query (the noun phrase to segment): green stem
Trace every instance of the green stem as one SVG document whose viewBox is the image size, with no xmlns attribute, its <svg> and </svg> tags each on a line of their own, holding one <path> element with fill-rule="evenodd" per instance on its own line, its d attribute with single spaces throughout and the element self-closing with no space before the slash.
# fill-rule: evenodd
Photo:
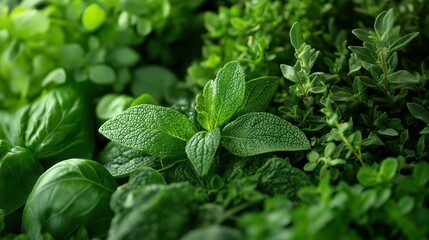
<svg viewBox="0 0 429 240">
<path fill-rule="evenodd" d="M 389 101 L 391 100 L 391 96 L 389 90 L 388 75 L 388 71 L 386 62 L 384 53 L 381 53 L 381 65 L 383 72 L 383 90 L 385 94 Z"/>
<path fill-rule="evenodd" d="M 342 141 L 350 151 L 354 154 L 361 164 L 362 166 L 365 165 L 363 161 L 362 156 L 360 149 L 359 147 L 358 151 L 356 151 L 347 139 L 343 133 L 343 131 L 339 130 L 339 134 Z M 340 129 L 338 122 L 336 122 L 335 125 L 337 129 Z"/>
</svg>

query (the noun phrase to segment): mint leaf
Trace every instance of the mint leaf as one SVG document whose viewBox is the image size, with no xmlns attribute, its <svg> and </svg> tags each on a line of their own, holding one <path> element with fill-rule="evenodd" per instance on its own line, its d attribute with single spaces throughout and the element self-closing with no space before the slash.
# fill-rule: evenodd
<svg viewBox="0 0 429 240">
<path fill-rule="evenodd" d="M 195 134 L 196 129 L 186 116 L 176 111 L 169 108 L 158 106 L 143 104 L 128 109 L 106 122 L 100 127 L 99 132 L 111 140 L 129 148 L 140 150 L 146 153 L 160 158 L 173 157 L 185 154 L 186 142 Z"/>
<path fill-rule="evenodd" d="M 214 130 L 209 132 L 203 131 L 196 133 L 188 142 L 186 146 L 186 152 L 189 159 L 198 175 L 202 176 L 206 176 L 211 167 L 213 163 L 214 157 L 220 141 L 220 131 L 218 127 Z"/>
<path fill-rule="evenodd" d="M 246 82 L 245 97 L 245 102 L 244 106 L 240 109 L 239 113 L 240 115 L 245 114 L 251 112 L 255 112 L 264 111 L 270 103 L 271 99 L 275 94 L 279 84 L 279 79 L 276 77 L 258 77 L 260 78 L 253 79 Z"/>
<path fill-rule="evenodd" d="M 275 115 L 264 112 L 256 112 L 244 115 L 238 118 L 234 121 L 225 126 L 222 133 L 222 137 L 221 141 L 222 145 L 232 153 L 241 156 L 250 156 L 263 153 L 278 151 L 296 151 L 310 149 L 310 144 L 305 135 L 300 129 L 287 121 Z"/>
<path fill-rule="evenodd" d="M 197 118 L 199 122 L 205 129 L 210 131 L 223 124 L 231 118 L 242 105 L 245 95 L 245 78 L 243 70 L 238 62 L 228 62 L 223 68 L 219 70 L 215 79 L 208 82 L 205 86 L 202 94 L 198 94 L 196 102 L 197 104 L 196 108 L 198 113 Z"/>
<path fill-rule="evenodd" d="M 139 169 L 144 167 L 148 167 L 157 168 L 160 164 L 160 160 L 154 156 L 150 156 L 140 151 L 137 151 L 123 146 L 113 142 L 109 142 L 100 154 L 100 163 L 102 163 L 110 173 L 113 177 L 123 177 L 128 176 Z"/>
</svg>

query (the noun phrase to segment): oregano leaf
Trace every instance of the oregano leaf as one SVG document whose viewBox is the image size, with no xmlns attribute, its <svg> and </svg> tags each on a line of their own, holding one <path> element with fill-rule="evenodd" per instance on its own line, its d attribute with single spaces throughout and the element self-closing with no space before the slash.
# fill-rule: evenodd
<svg viewBox="0 0 429 240">
<path fill-rule="evenodd" d="M 303 36 L 301 31 L 300 24 L 297 22 L 295 22 L 292 26 L 290 30 L 290 38 L 292 46 L 296 49 L 299 49 L 300 47 L 304 42 Z"/>
<path fill-rule="evenodd" d="M 300 129 L 287 121 L 275 115 L 264 112 L 255 112 L 246 114 L 238 118 L 234 121 L 225 126 L 222 132 L 221 144 L 232 153 L 241 156 L 250 156 L 269 152 L 280 151 L 296 151 L 310 149 L 310 144 L 305 135 Z"/>
<path fill-rule="evenodd" d="M 186 152 L 189 159 L 198 175 L 202 176 L 206 176 L 211 167 L 213 162 L 216 151 L 219 145 L 220 139 L 220 131 L 218 127 L 214 130 L 209 132 L 203 131 L 196 133 L 187 143 L 186 148 Z"/>
<path fill-rule="evenodd" d="M 112 118 L 106 122 L 100 127 L 99 132 L 111 140 L 124 146 L 134 149 L 142 151 L 146 153 L 160 158 L 173 157 L 183 155 L 185 151 L 186 142 L 196 133 L 195 127 L 186 116 L 176 111 L 169 108 L 154 105 L 142 104 L 128 109 Z"/>
<path fill-rule="evenodd" d="M 242 68 L 238 62 L 233 61 L 228 63 L 222 68 L 219 70 L 215 79 L 208 82 L 205 86 L 202 94 L 198 95 L 196 100 L 197 118 L 199 122 L 205 129 L 210 131 L 223 124 L 231 118 L 242 105 L 245 95 L 245 76 Z"/>
</svg>

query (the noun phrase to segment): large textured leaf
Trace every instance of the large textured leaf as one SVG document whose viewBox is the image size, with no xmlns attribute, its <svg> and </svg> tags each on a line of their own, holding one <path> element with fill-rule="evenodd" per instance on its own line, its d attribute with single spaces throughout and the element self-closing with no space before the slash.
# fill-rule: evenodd
<svg viewBox="0 0 429 240">
<path fill-rule="evenodd" d="M 99 132 L 111 140 L 124 146 L 134 149 L 142 151 L 150 155 L 162 158 L 179 156 L 185 153 L 186 142 L 196 133 L 196 129 L 186 116 L 176 111 L 169 108 L 158 106 L 143 104 L 130 108 L 106 122 L 100 127 Z"/>
<path fill-rule="evenodd" d="M 109 201 L 117 186 L 115 180 L 103 166 L 95 161 L 83 159 L 69 159 L 56 164 L 41 175 L 34 187 L 25 205 L 23 216 L 23 230 L 35 239 L 40 233 L 49 232 L 56 239 L 67 239 L 80 227 L 86 227 L 95 237 L 107 231 L 111 218 L 113 214 L 109 206 Z"/>
<path fill-rule="evenodd" d="M 155 168 L 160 166 L 160 160 L 156 157 L 148 155 L 140 151 L 134 150 L 123 146 L 113 142 L 109 142 L 100 154 L 100 161 L 114 177 L 121 177 L 128 176 L 132 173 L 143 167 L 150 167 Z"/>
<path fill-rule="evenodd" d="M 210 169 L 213 163 L 214 157 L 220 141 L 220 131 L 218 127 L 214 130 L 209 132 L 203 131 L 199 132 L 192 137 L 188 142 L 186 146 L 186 151 L 187 155 L 195 170 L 200 176 L 206 175 Z"/>
<path fill-rule="evenodd" d="M 205 86 L 202 94 L 197 95 L 197 104 L 196 108 L 198 113 L 197 118 L 199 122 L 205 129 L 210 131 L 223 124 L 231 118 L 242 105 L 245 95 L 245 78 L 243 70 L 238 62 L 228 62 L 223 68 L 219 70 L 215 79 L 208 82 Z"/>
<path fill-rule="evenodd" d="M 305 135 L 300 129 L 287 121 L 279 117 L 269 113 L 261 112 L 256 112 L 244 115 L 238 118 L 234 121 L 225 126 L 222 132 L 222 136 L 221 141 L 222 145 L 232 153 L 241 156 L 250 156 L 263 153 L 278 151 L 296 151 L 310 149 L 310 144 Z"/>
<path fill-rule="evenodd" d="M 311 185 L 311 182 L 308 176 L 301 170 L 292 166 L 289 162 L 284 159 L 278 158 L 270 158 L 266 163 L 266 164 L 259 169 L 256 174 L 258 177 L 258 187 L 264 192 L 274 195 L 278 194 L 282 194 L 286 195 L 289 199 L 297 199 L 297 191 L 302 187 Z"/>
<path fill-rule="evenodd" d="M 121 194 L 118 192 L 113 195 L 112 200 L 116 202 L 116 198 L 125 199 L 128 201 L 122 201 L 122 206 L 114 206 L 115 216 L 111 223 L 108 240 L 137 239 L 146 240 L 156 240 L 160 239 L 167 240 L 173 240 L 180 239 L 181 236 L 188 231 L 190 224 L 192 208 L 196 203 L 195 198 L 195 189 L 186 183 L 175 183 L 168 185 L 155 184 L 149 185 L 142 185 Z"/>
<path fill-rule="evenodd" d="M 268 106 L 278 87 L 279 83 L 279 78 L 275 77 L 262 77 L 253 79 L 246 82 L 245 97 L 245 104 L 240 110 L 238 114 L 242 115 L 251 112 L 255 112 L 264 111 Z"/>
<path fill-rule="evenodd" d="M 13 147 L 4 140 L 0 140 L 0 209 L 3 209 L 6 215 L 10 214 L 24 204 L 39 176 L 42 174 L 43 170 L 39 162 L 35 158 L 32 152 L 25 148 L 17 146 Z"/>
<path fill-rule="evenodd" d="M 55 89 L 44 96 L 40 99 L 24 109 L 20 111 L 15 120 L 19 123 L 18 131 L 14 131 L 15 135 L 13 143 L 24 146 L 31 150 L 40 159 L 54 159 L 57 161 L 72 157 L 91 157 L 93 148 L 92 137 L 89 128 L 89 123 L 85 107 L 84 101 L 74 88 L 68 86 L 64 86 Z"/>
</svg>

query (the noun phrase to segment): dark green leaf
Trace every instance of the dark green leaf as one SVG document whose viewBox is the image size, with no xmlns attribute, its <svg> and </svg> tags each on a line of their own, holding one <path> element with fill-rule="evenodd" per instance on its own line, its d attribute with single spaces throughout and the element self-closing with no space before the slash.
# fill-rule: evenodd
<svg viewBox="0 0 429 240">
<path fill-rule="evenodd" d="M 95 235 L 105 233 L 108 228 L 110 220 L 113 214 L 109 206 L 109 201 L 113 193 L 117 187 L 115 180 L 103 166 L 95 161 L 82 159 L 69 159 L 56 164 L 41 175 L 28 198 L 24 209 L 23 218 L 23 230 L 33 237 L 40 236 L 41 233 L 48 232 L 56 238 L 67 238 L 73 234 L 79 227 L 85 227 Z"/>
<path fill-rule="evenodd" d="M 235 155 L 243 156 L 247 156 L 276 151 L 296 151 L 310 149 L 310 144 L 305 135 L 300 129 L 287 121 L 279 117 L 269 113 L 261 112 L 256 113 L 249 113 L 238 118 L 234 121 L 225 126 L 222 132 L 221 141 L 222 145 Z"/>
<path fill-rule="evenodd" d="M 373 32 L 368 31 L 364 29 L 356 29 L 352 30 L 352 32 L 357 38 L 364 42 L 374 42 L 374 38 L 371 38 L 373 34 Z"/>
<path fill-rule="evenodd" d="M 13 147 L 4 140 L 0 140 L 0 209 L 4 209 L 4 214 L 8 215 L 22 206 L 23 206 L 39 176 L 42 174 L 43 170 L 39 162 L 37 161 L 32 152 L 25 148 L 17 146 Z"/>
<path fill-rule="evenodd" d="M 354 46 L 350 46 L 349 48 L 352 52 L 356 54 L 358 58 L 365 62 L 372 64 L 377 64 L 377 59 L 372 50 L 366 47 Z"/>
<path fill-rule="evenodd" d="M 160 165 L 160 161 L 157 157 L 149 156 L 140 151 L 133 150 L 115 143 L 113 142 L 109 142 L 100 154 L 100 161 L 106 168 L 110 172 L 112 176 L 117 177 L 123 177 L 128 176 L 134 172 L 141 168 L 146 167 L 158 168 Z"/>
<path fill-rule="evenodd" d="M 209 240 L 239 240 L 243 239 L 243 237 L 241 233 L 236 229 L 224 226 L 221 226 L 214 225 L 205 227 L 201 228 L 198 228 L 194 230 L 191 231 L 181 238 L 180 240 L 202 240 L 200 239 Z"/>
<path fill-rule="evenodd" d="M 381 40 L 386 40 L 386 38 L 390 33 L 393 27 L 394 23 L 394 13 L 393 8 L 388 11 L 385 11 L 379 14 L 376 19 L 374 24 L 374 28 L 376 33 Z"/>
<path fill-rule="evenodd" d="M 404 70 L 400 70 L 398 71 L 388 75 L 389 83 L 394 84 L 414 84 L 419 83 L 419 79 L 415 76 L 409 72 Z"/>
<path fill-rule="evenodd" d="M 196 129 L 186 116 L 176 111 L 169 108 L 158 106 L 143 104 L 128 109 L 104 123 L 100 128 L 99 132 L 113 141 L 130 148 L 142 151 L 146 153 L 160 158 L 181 156 L 185 153 L 186 142 L 196 133 Z"/>
<path fill-rule="evenodd" d="M 407 105 L 408 109 L 413 117 L 417 119 L 421 120 L 427 124 L 429 124 L 429 111 L 427 110 L 421 105 L 417 103 L 407 103 Z"/>
<path fill-rule="evenodd" d="M 429 164 L 425 162 L 418 162 L 414 167 L 413 174 L 413 178 L 416 183 L 417 184 L 421 187 L 425 187 L 426 185 L 429 181 Z"/>
<path fill-rule="evenodd" d="M 104 122 L 126 110 L 131 104 L 133 100 L 133 98 L 127 95 L 115 94 L 116 93 L 111 93 L 103 96 L 98 103 L 96 107 L 96 115 L 98 119 L 102 122 Z"/>
<path fill-rule="evenodd" d="M 258 170 L 256 174 L 258 177 L 258 187 L 264 192 L 268 193 L 272 195 L 283 194 L 287 197 L 296 201 L 297 197 L 297 192 L 300 188 L 311 185 L 311 181 L 305 173 L 299 169 L 292 166 L 287 160 L 279 158 L 271 158 Z"/>
<path fill-rule="evenodd" d="M 195 170 L 199 176 L 206 176 L 213 164 L 215 155 L 220 142 L 220 132 L 219 127 L 209 132 L 203 131 L 197 133 L 187 142 L 186 147 L 186 151 L 187 155 Z"/>
</svg>

